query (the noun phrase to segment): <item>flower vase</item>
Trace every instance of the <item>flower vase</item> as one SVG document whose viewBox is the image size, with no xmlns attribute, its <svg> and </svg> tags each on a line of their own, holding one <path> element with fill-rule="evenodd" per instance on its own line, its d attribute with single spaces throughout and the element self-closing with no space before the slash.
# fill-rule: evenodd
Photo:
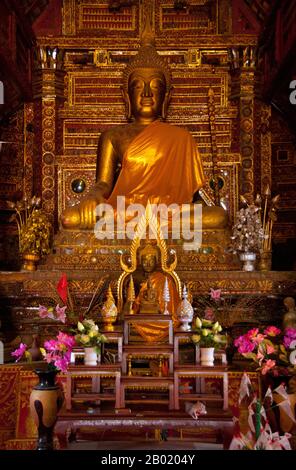
<svg viewBox="0 0 296 470">
<path fill-rule="evenodd" d="M 84 350 L 84 365 L 91 366 L 96 366 L 99 362 L 100 364 L 100 354 L 98 354 L 96 347 L 85 347 Z"/>
<path fill-rule="evenodd" d="M 38 335 L 33 335 L 32 338 L 33 339 L 31 347 L 28 350 L 28 351 L 31 355 L 31 360 L 33 361 L 37 361 L 42 359 L 42 355 L 40 349 L 38 345 Z"/>
<path fill-rule="evenodd" d="M 53 432 L 55 424 L 57 420 L 57 414 L 61 407 L 64 399 L 62 390 L 58 384 L 56 384 L 55 380 L 57 372 L 56 370 L 46 370 L 36 369 L 35 372 L 38 376 L 39 382 L 33 389 L 30 396 L 30 409 L 38 430 L 38 438 L 36 450 L 53 450 Z"/>
<path fill-rule="evenodd" d="M 22 256 L 23 262 L 21 270 L 32 271 L 36 271 L 37 269 L 37 264 L 40 259 L 40 256 L 36 254 L 30 253 L 24 253 Z"/>
<path fill-rule="evenodd" d="M 256 257 L 256 253 L 250 252 L 241 252 L 239 256 L 241 261 L 243 261 L 243 263 L 242 270 L 245 271 L 250 272 L 255 271 L 255 265 Z"/>
<path fill-rule="evenodd" d="M 201 366 L 205 366 L 210 367 L 214 366 L 214 351 L 215 349 L 213 347 L 207 348 L 200 347 L 200 354 Z"/>
</svg>

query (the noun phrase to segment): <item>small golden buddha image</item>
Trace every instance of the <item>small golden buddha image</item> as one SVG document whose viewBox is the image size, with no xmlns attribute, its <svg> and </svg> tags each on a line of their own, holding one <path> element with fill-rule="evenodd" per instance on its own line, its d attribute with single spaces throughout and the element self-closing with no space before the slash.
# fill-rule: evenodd
<svg viewBox="0 0 296 470">
<path fill-rule="evenodd" d="M 141 283 L 141 286 L 133 304 L 133 313 L 149 315 L 154 314 L 162 315 L 165 310 L 164 289 L 166 278 L 170 294 L 170 300 L 167 304 L 167 307 L 172 316 L 174 324 L 178 324 L 178 320 L 176 314 L 177 307 L 180 301 L 176 286 L 173 280 L 162 272 L 159 268 L 159 253 L 157 247 L 147 243 L 144 248 L 140 249 L 138 255 L 138 265 L 141 269 L 144 279 Z M 167 337 L 168 331 L 167 325 L 160 324 L 149 320 L 149 322 L 137 323 L 134 326 L 138 333 L 148 342 L 159 341 Z"/>
<path fill-rule="evenodd" d="M 294 298 L 290 297 L 286 297 L 283 302 L 285 307 L 288 311 L 284 314 L 283 321 L 283 327 L 284 329 L 289 328 L 295 328 L 296 330 L 296 315 L 295 302 Z"/>
<path fill-rule="evenodd" d="M 147 16 L 139 51 L 130 61 L 124 72 L 122 91 L 126 106 L 128 124 L 113 127 L 102 133 L 99 140 L 97 158 L 96 183 L 86 197 L 76 206 L 66 209 L 61 220 L 63 227 L 67 229 L 93 229 L 96 222 L 95 207 L 102 202 L 106 202 L 116 209 L 117 196 L 125 196 L 125 204 L 139 203 L 146 206 L 148 201 L 155 204 L 191 204 L 195 196 L 205 183 L 205 179 L 202 162 L 194 140 L 188 130 L 164 122 L 166 117 L 171 95 L 171 71 L 156 50 L 155 46 L 154 35 L 151 29 L 150 20 Z M 204 206 L 202 218 L 203 228 L 224 228 L 227 224 L 227 213 L 222 207 Z M 190 210 L 193 215 L 193 203 Z M 121 168 L 117 179 L 118 168 Z"/>
<path fill-rule="evenodd" d="M 146 314 L 154 313 L 158 313 L 159 312 L 159 308 L 157 296 L 157 290 L 153 287 L 151 278 L 149 276 L 148 279 L 144 289 L 139 298 L 140 304 L 140 312 Z"/>
</svg>

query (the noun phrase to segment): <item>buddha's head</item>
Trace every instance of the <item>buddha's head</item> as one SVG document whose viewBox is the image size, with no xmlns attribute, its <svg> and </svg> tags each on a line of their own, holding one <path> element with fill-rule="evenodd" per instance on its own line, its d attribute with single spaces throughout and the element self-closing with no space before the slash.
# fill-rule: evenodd
<svg viewBox="0 0 296 470">
<path fill-rule="evenodd" d="M 143 256 L 141 262 L 144 272 L 149 273 L 153 272 L 155 270 L 157 262 L 155 255 L 148 255 L 148 254 Z"/>
<path fill-rule="evenodd" d="M 169 68 L 157 52 L 154 43 L 154 36 L 151 30 L 150 21 L 147 19 L 141 40 L 141 46 L 137 54 L 129 63 L 124 72 L 123 94 L 127 107 L 127 118 L 129 119 L 153 121 L 161 117 L 165 119 L 170 98 L 171 82 L 171 76 Z"/>
<path fill-rule="evenodd" d="M 140 264 L 142 268 L 145 273 L 150 273 L 154 272 L 157 266 L 158 260 L 158 253 L 157 248 L 153 247 L 151 244 L 147 244 L 141 251 L 139 256 L 140 260 Z"/>
</svg>

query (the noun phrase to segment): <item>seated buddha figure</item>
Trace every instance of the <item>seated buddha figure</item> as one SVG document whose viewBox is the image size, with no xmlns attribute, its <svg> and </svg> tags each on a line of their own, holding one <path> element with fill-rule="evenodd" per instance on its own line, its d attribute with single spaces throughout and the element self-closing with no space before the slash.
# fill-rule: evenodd
<svg viewBox="0 0 296 470">
<path fill-rule="evenodd" d="M 140 312 L 144 314 L 157 313 L 159 312 L 159 307 L 157 297 L 157 292 L 155 288 L 154 288 L 152 284 L 152 280 L 149 276 L 147 280 L 145 290 L 141 291 L 140 302 Z"/>
<path fill-rule="evenodd" d="M 168 282 L 169 294 L 170 299 L 167 304 L 167 309 L 172 317 L 174 326 L 178 325 L 178 321 L 176 312 L 180 301 L 176 286 L 171 277 L 158 270 L 159 258 L 158 249 L 148 243 L 141 251 L 139 258 L 139 263 L 145 278 L 141 285 L 140 290 L 133 304 L 133 310 L 134 314 L 154 314 L 163 315 L 165 310 L 164 291 L 166 278 Z M 134 324 L 135 329 L 147 342 L 160 341 L 167 337 L 168 333 L 168 328 L 166 324 L 150 321 L 140 322 Z"/>
<path fill-rule="evenodd" d="M 171 91 L 171 76 L 169 68 L 156 51 L 152 32 L 147 25 L 142 36 L 142 44 L 137 54 L 129 63 L 124 72 L 123 94 L 127 109 L 128 124 L 116 126 L 101 134 L 98 145 L 96 183 L 87 196 L 77 205 L 64 210 L 61 221 L 64 228 L 71 229 L 93 229 L 96 223 L 96 206 L 102 202 L 110 204 L 116 210 L 117 196 L 125 196 L 126 204 L 139 203 L 145 206 L 150 203 L 171 205 L 171 203 L 191 205 L 194 195 L 205 183 L 203 167 L 195 142 L 188 130 L 164 122 L 166 117 Z M 204 206 L 202 213 L 202 229 L 223 228 L 227 225 L 227 214 L 222 207 Z M 118 168 L 121 168 L 117 178 Z"/>
</svg>

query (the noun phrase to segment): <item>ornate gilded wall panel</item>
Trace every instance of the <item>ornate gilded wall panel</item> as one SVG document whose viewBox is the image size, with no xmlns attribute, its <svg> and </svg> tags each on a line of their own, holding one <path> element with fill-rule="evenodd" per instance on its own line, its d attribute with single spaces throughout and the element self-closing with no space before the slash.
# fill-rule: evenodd
<svg viewBox="0 0 296 470">
<path fill-rule="evenodd" d="M 76 1 L 74 0 L 63 0 L 63 26 L 62 30 L 64 35 L 73 35 L 76 33 L 75 20 L 75 5 Z"/>
<path fill-rule="evenodd" d="M 24 187 L 24 195 L 28 198 L 33 197 L 33 181 L 34 175 L 33 175 L 34 141 L 34 107 L 33 103 L 25 103 L 24 110 L 24 174 L 23 181 Z"/>
<path fill-rule="evenodd" d="M 274 228 L 274 239 L 282 241 L 296 238 L 296 225 L 295 221 L 296 203 L 296 157 L 295 138 L 282 117 L 277 112 L 273 110 L 271 118 L 272 154 L 272 190 L 273 194 L 280 194 L 280 205 L 279 218 Z"/>
<path fill-rule="evenodd" d="M 55 208 L 55 173 L 54 169 L 55 161 L 55 133 L 56 121 L 55 98 L 51 99 L 47 98 L 42 100 L 42 194 L 43 208 L 52 221 Z"/>
<path fill-rule="evenodd" d="M 241 132 L 241 148 L 242 162 L 241 185 L 241 194 L 250 199 L 252 199 L 254 190 L 254 176 L 253 172 L 254 168 L 254 144 L 253 140 L 254 124 L 253 120 L 254 118 L 254 102 L 252 97 L 247 98 L 245 97 L 241 99 L 240 106 Z"/>
<path fill-rule="evenodd" d="M 6 142 L 1 145 L 0 158 L 1 173 L 0 174 L 0 208 L 6 210 L 7 210 L 6 200 L 9 199 L 21 198 L 23 193 L 23 182 L 24 160 L 24 109 L 22 108 L 16 113 L 15 113 L 1 130 L 0 140 Z"/>
<path fill-rule="evenodd" d="M 169 33 L 180 33 L 188 35 L 207 34 L 215 34 L 217 29 L 217 15 L 218 11 L 217 4 L 217 0 L 213 0 L 209 1 L 205 0 L 194 0 L 189 3 L 183 8 L 177 9 L 173 0 L 156 0 L 156 31 L 158 35 L 163 35 Z"/>
<path fill-rule="evenodd" d="M 125 6 L 116 11 L 110 11 L 108 2 L 103 0 L 79 0 L 81 1 L 66 0 L 64 3 L 63 26 L 63 33 L 66 35 L 84 35 L 89 36 L 93 35 L 98 36 L 102 35 L 107 32 L 111 36 L 122 34 L 134 37 L 139 35 L 139 5 Z"/>
<path fill-rule="evenodd" d="M 271 182 L 272 178 L 271 171 L 271 162 L 272 150 L 271 141 L 272 137 L 270 128 L 271 108 L 270 106 L 263 103 L 261 103 L 261 121 L 260 126 L 261 160 L 261 192 L 262 194 L 267 184 L 271 187 Z"/>
<path fill-rule="evenodd" d="M 69 91 L 68 100 L 69 106 L 84 107 L 98 107 L 116 103 L 122 105 L 122 99 L 120 87 L 122 81 L 120 72 L 116 72 L 108 67 L 108 70 L 99 71 L 97 70 L 93 73 L 85 71 L 85 72 L 68 73 L 69 85 Z"/>
<path fill-rule="evenodd" d="M 78 6 L 78 31 L 84 32 L 103 30 L 120 32 L 118 31 L 135 31 L 136 25 L 136 7 L 125 7 L 119 10 L 115 15 L 110 12 L 108 3 L 95 2 L 94 0 L 82 0 Z"/>
<path fill-rule="evenodd" d="M 95 182 L 95 164 L 90 165 L 82 164 L 76 166 L 70 167 L 66 165 L 59 168 L 58 177 L 58 185 L 60 197 L 59 198 L 59 216 L 64 209 L 68 206 L 72 205 L 80 201 L 81 197 L 84 197 L 89 191 L 91 187 Z M 83 190 L 82 193 L 78 192 L 82 186 Z"/>
</svg>

